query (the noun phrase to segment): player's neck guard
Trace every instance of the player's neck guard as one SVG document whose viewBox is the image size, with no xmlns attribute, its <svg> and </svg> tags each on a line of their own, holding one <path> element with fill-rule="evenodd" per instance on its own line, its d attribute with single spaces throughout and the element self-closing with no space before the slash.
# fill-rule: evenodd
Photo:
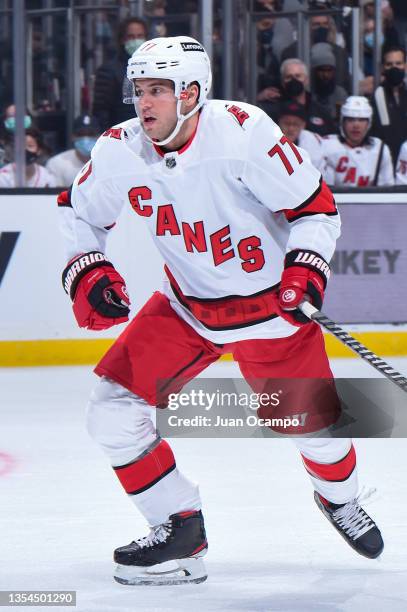
<svg viewBox="0 0 407 612">
<path fill-rule="evenodd" d="M 204 101 L 198 103 L 190 112 L 185 115 L 181 114 L 182 99 L 178 97 L 176 109 L 177 115 L 177 122 L 174 128 L 170 134 L 164 139 L 160 141 L 151 138 L 146 132 L 143 127 L 143 125 L 141 122 L 141 127 L 146 138 L 151 142 L 156 145 L 160 146 L 164 146 L 173 140 L 177 136 L 181 129 L 184 122 L 194 115 L 198 111 L 203 107 Z M 137 102 L 135 102 L 135 107 L 137 115 L 140 116 Z"/>
</svg>

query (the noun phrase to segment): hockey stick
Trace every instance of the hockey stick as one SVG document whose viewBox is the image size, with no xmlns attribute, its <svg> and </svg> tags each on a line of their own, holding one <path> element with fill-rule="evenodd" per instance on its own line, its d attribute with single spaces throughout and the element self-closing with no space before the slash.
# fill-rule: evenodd
<svg viewBox="0 0 407 612">
<path fill-rule="evenodd" d="M 326 329 L 347 346 L 390 380 L 399 386 L 403 391 L 407 392 L 407 378 L 397 371 L 385 361 L 372 352 L 365 346 L 345 331 L 323 313 L 314 307 L 311 303 L 304 301 L 298 307 L 307 317 L 318 323 Z"/>
</svg>

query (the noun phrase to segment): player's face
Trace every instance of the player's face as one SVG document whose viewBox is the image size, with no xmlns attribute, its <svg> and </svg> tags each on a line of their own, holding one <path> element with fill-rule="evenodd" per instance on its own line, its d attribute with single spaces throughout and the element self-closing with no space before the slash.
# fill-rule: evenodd
<svg viewBox="0 0 407 612">
<path fill-rule="evenodd" d="M 367 119 L 353 118 L 345 118 L 343 124 L 343 129 L 346 136 L 347 141 L 353 146 L 357 146 L 362 142 L 366 135 L 368 130 L 368 123 L 369 123 Z"/>
<path fill-rule="evenodd" d="M 174 129 L 177 121 L 176 110 L 177 101 L 174 92 L 174 86 L 172 81 L 164 79 L 137 79 L 135 82 L 135 89 L 137 110 L 142 127 L 148 136 L 153 140 L 160 141 L 165 139 Z"/>
<path fill-rule="evenodd" d="M 283 115 L 279 121 L 279 125 L 281 129 L 285 136 L 291 140 L 292 142 L 296 142 L 305 126 L 305 122 L 299 117 L 287 115 Z"/>
</svg>

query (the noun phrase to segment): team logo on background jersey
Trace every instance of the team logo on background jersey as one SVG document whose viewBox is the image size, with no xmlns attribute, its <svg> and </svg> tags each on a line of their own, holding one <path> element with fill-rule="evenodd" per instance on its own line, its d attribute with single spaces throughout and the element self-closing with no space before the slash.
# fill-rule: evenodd
<svg viewBox="0 0 407 612">
<path fill-rule="evenodd" d="M 198 43 L 192 42 L 180 42 L 181 46 L 184 51 L 197 51 L 204 52 L 204 48 Z"/>
</svg>

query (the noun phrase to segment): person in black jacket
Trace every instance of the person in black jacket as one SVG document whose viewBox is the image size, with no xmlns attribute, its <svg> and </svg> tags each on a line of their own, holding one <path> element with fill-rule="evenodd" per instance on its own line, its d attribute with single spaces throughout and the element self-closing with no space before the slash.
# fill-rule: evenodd
<svg viewBox="0 0 407 612">
<path fill-rule="evenodd" d="M 92 113 L 97 119 L 103 131 L 116 124 L 134 117 L 134 107 L 122 103 L 123 90 L 123 81 L 126 71 L 128 59 L 134 52 L 148 37 L 148 30 L 146 22 L 138 18 L 132 17 L 123 21 L 119 24 L 117 36 L 118 44 L 118 50 L 116 56 L 99 67 L 96 73 L 94 92 L 94 100 Z"/>
<path fill-rule="evenodd" d="M 389 47 L 383 51 L 382 68 L 383 82 L 375 91 L 372 99 L 373 115 L 372 135 L 376 136 L 384 140 L 391 150 L 393 160 L 397 160 L 401 145 L 407 138 L 407 89 L 404 81 L 406 74 L 406 51 L 402 46 Z"/>
<path fill-rule="evenodd" d="M 399 43 L 401 46 L 405 46 L 407 42 L 407 4 L 405 0 L 389 0 L 393 12 L 394 20 L 394 26 L 398 33 L 399 39 Z"/>
</svg>

